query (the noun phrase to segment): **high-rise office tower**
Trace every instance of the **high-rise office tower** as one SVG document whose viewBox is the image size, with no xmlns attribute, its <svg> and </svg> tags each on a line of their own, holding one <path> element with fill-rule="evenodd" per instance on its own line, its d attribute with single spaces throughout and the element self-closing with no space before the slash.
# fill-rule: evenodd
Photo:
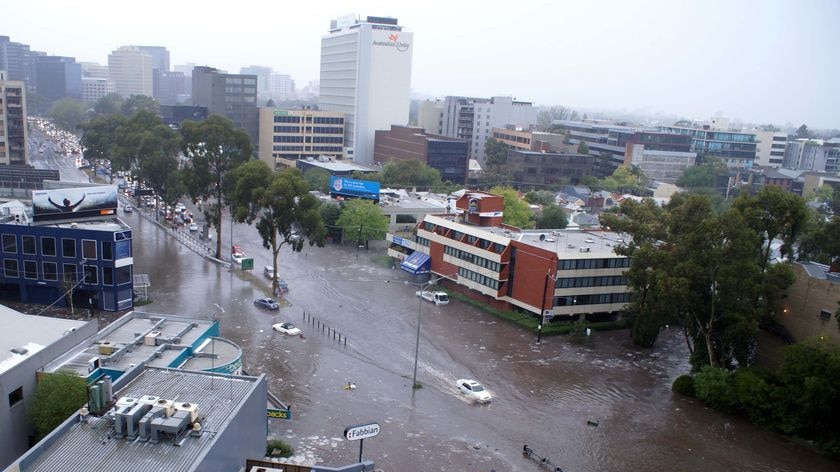
<svg viewBox="0 0 840 472">
<path fill-rule="evenodd" d="M 196 66 L 192 72 L 192 105 L 207 107 L 209 114 L 216 114 L 224 116 L 231 120 L 236 128 L 246 129 L 255 150 L 258 146 L 258 111 L 256 102 L 257 94 L 257 76 L 246 74 L 228 74 L 211 67 L 203 66 Z"/>
<path fill-rule="evenodd" d="M 342 112 L 346 114 L 345 133 L 345 144 L 353 149 L 347 151 L 349 157 L 362 164 L 373 163 L 375 131 L 379 129 L 390 129 L 391 124 L 402 125 L 407 124 L 409 117 L 411 68 L 413 45 L 413 33 L 404 31 L 395 18 L 371 17 L 362 20 L 354 16 L 347 16 L 331 21 L 330 33 L 321 39 L 320 93 L 319 102 L 321 110 Z"/>
<path fill-rule="evenodd" d="M 7 165 L 15 165 L 28 164 L 28 156 L 26 147 L 27 137 L 27 128 L 25 90 L 24 81 L 7 80 L 7 72 L 0 70 L 0 164 Z"/>
<path fill-rule="evenodd" d="M 128 46 L 122 46 L 108 55 L 108 68 L 110 77 L 115 83 L 116 92 L 126 98 L 135 95 L 153 96 L 152 56 L 136 47 Z"/>
</svg>

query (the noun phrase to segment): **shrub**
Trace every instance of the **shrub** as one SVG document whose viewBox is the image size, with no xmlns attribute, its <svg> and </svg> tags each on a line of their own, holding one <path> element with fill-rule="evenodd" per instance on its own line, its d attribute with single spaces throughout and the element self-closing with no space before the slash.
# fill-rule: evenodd
<svg viewBox="0 0 840 472">
<path fill-rule="evenodd" d="M 267 440 L 266 456 L 273 457 L 288 457 L 294 454 L 294 448 L 286 443 L 280 439 L 275 438 Z"/>
<path fill-rule="evenodd" d="M 676 393 L 688 396 L 695 396 L 695 382 L 694 378 L 690 375 L 681 375 L 673 382 L 672 387 L 672 391 Z"/>
<path fill-rule="evenodd" d="M 63 422 L 86 403 L 88 399 L 85 379 L 70 371 L 60 371 L 42 376 L 29 406 L 27 414 L 35 429 L 36 437 L 40 440 Z"/>
<path fill-rule="evenodd" d="M 769 384 L 765 378 L 756 371 L 751 369 L 740 369 L 733 374 L 732 379 L 732 388 L 739 407 L 750 419 L 755 424 L 762 426 L 768 427 L 773 425 L 775 414 L 772 399 L 772 393 L 773 387 Z"/>
<path fill-rule="evenodd" d="M 737 404 L 737 400 L 730 385 L 732 374 L 724 368 L 716 368 L 709 366 L 704 366 L 695 378 L 695 388 L 696 396 L 702 400 L 709 406 L 717 410 L 726 411 L 734 410 Z"/>
</svg>

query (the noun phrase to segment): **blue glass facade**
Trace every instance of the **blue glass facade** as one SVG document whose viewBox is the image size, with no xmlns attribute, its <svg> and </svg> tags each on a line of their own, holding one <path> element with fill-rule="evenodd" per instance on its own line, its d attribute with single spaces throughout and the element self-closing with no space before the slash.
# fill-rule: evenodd
<svg viewBox="0 0 840 472">
<path fill-rule="evenodd" d="M 90 308 L 113 311 L 133 308 L 133 277 L 132 230 L 117 219 L 109 221 L 81 223 L 75 226 L 71 224 L 32 226 L 15 223 L 0 224 L 0 256 L 2 263 L 0 274 L 0 297 L 8 300 L 49 305 L 70 306 L 72 296 L 72 306 L 76 308 Z"/>
<path fill-rule="evenodd" d="M 692 140 L 692 150 L 697 153 L 701 162 L 708 158 L 716 158 L 721 160 L 730 167 L 751 168 L 756 157 L 757 145 L 755 135 L 746 133 L 678 127 L 660 127 L 660 130 L 665 132 L 690 136 Z"/>
<path fill-rule="evenodd" d="M 449 141 L 429 139 L 427 151 L 427 165 L 439 171 L 443 180 L 458 183 L 466 183 L 467 174 L 467 170 L 469 162 L 468 151 L 468 143 L 465 141 Z"/>
</svg>

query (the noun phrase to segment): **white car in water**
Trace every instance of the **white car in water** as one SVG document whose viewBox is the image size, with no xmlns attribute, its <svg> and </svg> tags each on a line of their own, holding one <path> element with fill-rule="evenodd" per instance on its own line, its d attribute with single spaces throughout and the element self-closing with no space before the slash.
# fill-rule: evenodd
<svg viewBox="0 0 840 472">
<path fill-rule="evenodd" d="M 294 336 L 301 334 L 301 330 L 291 323 L 285 322 L 272 325 L 273 329 L 281 333 Z"/>
<path fill-rule="evenodd" d="M 488 391 L 477 381 L 469 379 L 458 379 L 456 382 L 457 386 L 461 392 L 469 398 L 477 402 L 484 403 L 491 402 L 492 397 Z"/>
</svg>

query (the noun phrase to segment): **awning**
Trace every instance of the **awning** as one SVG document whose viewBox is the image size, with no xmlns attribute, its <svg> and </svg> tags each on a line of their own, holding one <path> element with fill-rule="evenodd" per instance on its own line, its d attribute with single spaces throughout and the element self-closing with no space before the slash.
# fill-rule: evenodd
<svg viewBox="0 0 840 472">
<path fill-rule="evenodd" d="M 430 256 L 420 251 L 416 251 L 400 264 L 401 269 L 415 275 L 426 274 L 430 272 Z"/>
</svg>

